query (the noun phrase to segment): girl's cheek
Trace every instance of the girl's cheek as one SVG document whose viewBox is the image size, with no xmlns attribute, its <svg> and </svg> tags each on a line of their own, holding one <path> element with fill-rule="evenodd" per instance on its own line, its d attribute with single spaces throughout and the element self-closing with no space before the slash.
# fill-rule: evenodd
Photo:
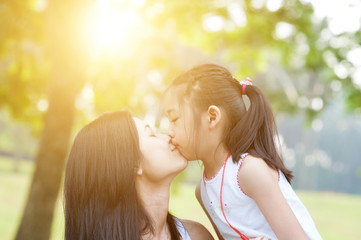
<svg viewBox="0 0 361 240">
<path fill-rule="evenodd" d="M 183 133 L 184 135 L 186 131 L 185 126 L 182 121 L 181 123 L 180 121 L 180 124 L 179 122 L 177 128 L 179 133 L 183 135 Z"/>
</svg>

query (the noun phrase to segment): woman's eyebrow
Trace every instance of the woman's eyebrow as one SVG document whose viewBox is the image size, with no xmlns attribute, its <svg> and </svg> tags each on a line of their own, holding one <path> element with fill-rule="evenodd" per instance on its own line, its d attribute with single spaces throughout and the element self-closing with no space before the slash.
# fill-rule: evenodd
<svg viewBox="0 0 361 240">
<path fill-rule="evenodd" d="M 152 133 L 153 131 L 152 127 L 148 124 L 147 123 L 144 127 L 144 130 L 146 133 L 147 127 Z"/>
<path fill-rule="evenodd" d="M 147 128 L 151 129 L 150 125 L 148 124 L 147 123 L 144 127 L 144 132 Z"/>
</svg>

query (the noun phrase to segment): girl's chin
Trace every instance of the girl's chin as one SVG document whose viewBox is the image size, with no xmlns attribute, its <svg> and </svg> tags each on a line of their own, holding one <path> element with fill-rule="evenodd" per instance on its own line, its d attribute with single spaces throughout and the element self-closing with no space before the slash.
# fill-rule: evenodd
<svg viewBox="0 0 361 240">
<path fill-rule="evenodd" d="M 177 148 L 178 153 L 185 159 L 187 160 L 185 161 L 193 161 L 193 159 L 189 157 L 185 154 L 184 155 L 181 150 L 180 152 Z"/>
<path fill-rule="evenodd" d="M 174 153 L 178 155 L 186 161 L 189 161 L 187 157 L 188 156 L 186 156 L 183 154 L 182 153 L 179 149 L 176 148 L 176 149 L 172 151 Z"/>
<path fill-rule="evenodd" d="M 197 161 L 199 159 L 186 159 L 188 162 Z"/>
</svg>

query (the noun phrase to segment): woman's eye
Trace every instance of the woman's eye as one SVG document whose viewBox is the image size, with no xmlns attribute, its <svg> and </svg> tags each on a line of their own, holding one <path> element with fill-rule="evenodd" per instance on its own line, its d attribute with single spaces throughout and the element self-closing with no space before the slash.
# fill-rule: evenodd
<svg viewBox="0 0 361 240">
<path fill-rule="evenodd" d="M 146 135 L 150 137 L 156 137 L 155 133 L 154 132 L 150 126 L 148 125 L 146 125 L 145 128 Z"/>
</svg>

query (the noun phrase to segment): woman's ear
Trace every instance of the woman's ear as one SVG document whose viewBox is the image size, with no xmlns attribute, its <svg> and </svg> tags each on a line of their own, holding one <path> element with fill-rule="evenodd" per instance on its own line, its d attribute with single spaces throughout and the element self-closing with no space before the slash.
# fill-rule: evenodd
<svg viewBox="0 0 361 240">
<path fill-rule="evenodd" d="M 143 171 L 141 167 L 140 166 L 137 170 L 137 175 L 141 176 L 143 173 Z"/>
<path fill-rule="evenodd" d="M 222 116 L 221 113 L 220 109 L 216 106 L 214 105 L 212 105 L 208 107 L 207 115 L 208 119 L 208 124 L 209 128 L 213 128 L 217 126 L 220 121 Z"/>
</svg>

